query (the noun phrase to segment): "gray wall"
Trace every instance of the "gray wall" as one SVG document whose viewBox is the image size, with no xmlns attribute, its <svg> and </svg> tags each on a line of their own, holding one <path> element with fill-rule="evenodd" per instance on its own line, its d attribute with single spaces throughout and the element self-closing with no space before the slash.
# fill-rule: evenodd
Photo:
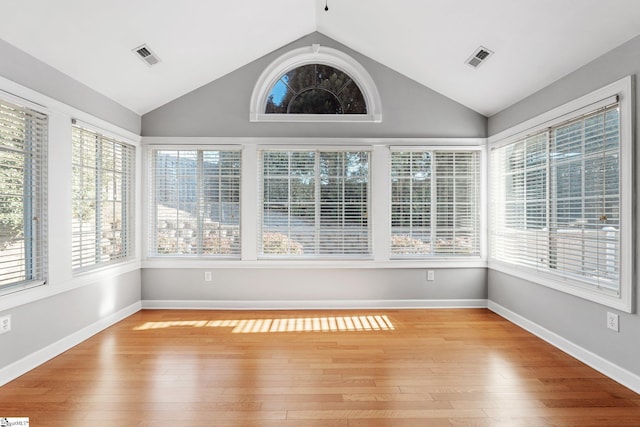
<svg viewBox="0 0 640 427">
<path fill-rule="evenodd" d="M 174 300 L 237 301 L 239 306 L 244 302 L 258 301 L 262 302 L 279 301 L 322 301 L 361 300 L 365 306 L 370 301 L 475 299 L 486 300 L 486 268 L 466 269 L 439 269 L 435 271 L 435 281 L 426 281 L 426 269 L 296 269 L 213 269 L 213 282 L 203 282 L 204 270 L 196 269 L 143 269 L 143 283 L 142 300 Z"/>
<path fill-rule="evenodd" d="M 489 299 L 602 357 L 640 376 L 640 316 L 636 314 L 627 314 L 578 298 L 496 272 L 489 271 Z M 640 36 L 633 39 L 513 106 L 489 118 L 489 130 L 492 135 L 539 114 L 579 97 L 628 75 L 633 75 L 636 82 L 640 74 Z M 606 311 L 617 312 L 620 316 L 620 334 L 606 329 Z M 640 150 L 636 149 L 635 192 L 639 188 L 640 180 L 639 160 Z M 640 136 L 640 121 L 638 116 L 640 109 L 636 108 L 635 134 Z M 633 280 L 636 291 L 636 307 L 640 307 L 640 293 L 637 289 L 637 280 Z M 640 251 L 636 251 L 635 272 L 640 265 Z M 634 207 L 635 223 L 638 224 L 639 212 Z M 636 243 L 640 235 L 640 230 L 636 227 Z M 636 100 L 640 94 L 636 83 Z"/>
<path fill-rule="evenodd" d="M 106 277 L 84 286 L 0 312 L 0 316 L 8 314 L 12 315 L 12 330 L 0 336 L 0 369 L 106 318 L 122 309 L 140 301 L 141 287 L 139 269 L 116 277 Z M 129 131 L 140 134 L 140 117 L 136 114 L 49 66 L 0 40 L 0 76 Z M 55 140 L 51 138 L 49 146 L 59 154 L 58 148 L 62 147 L 70 153 L 71 141 Z M 62 168 L 71 163 L 70 157 L 65 164 L 51 163 L 49 171 L 50 177 L 59 176 Z M 50 232 L 50 247 L 71 248 L 62 242 L 54 241 L 60 234 Z M 50 205 L 60 200 L 53 194 L 49 194 Z M 53 287 L 64 284 L 53 281 L 46 285 Z M 71 224 L 69 219 L 68 239 L 71 235 Z M 63 228 L 66 224 L 50 224 Z M 70 269 L 70 251 L 68 257 Z"/>
<path fill-rule="evenodd" d="M 486 137 L 486 118 L 479 114 L 354 51 L 319 33 L 312 33 L 172 102 L 144 115 L 142 119 L 142 136 L 211 137 L 473 137 Z M 486 269 L 439 269 L 434 282 L 425 282 L 425 269 L 358 269 L 214 269 L 215 279 L 211 284 L 203 282 L 204 270 L 175 269 L 143 269 L 143 300 L 277 301 L 358 300 L 486 299 Z M 314 43 L 341 50 L 359 61 L 372 77 L 380 94 L 383 118 L 381 123 L 250 123 L 249 106 L 252 92 L 261 72 L 282 53 Z"/>
<path fill-rule="evenodd" d="M 84 112 L 91 114 L 113 124 L 136 134 L 140 134 L 141 119 L 139 115 L 46 64 L 0 39 L 0 75 L 14 82 L 48 96 Z"/>
<path fill-rule="evenodd" d="M 5 367 L 29 355 L 61 340 L 127 307 L 140 301 L 140 270 L 135 270 L 110 280 L 101 281 L 14 308 L 0 313 L 0 315 L 11 314 L 12 330 L 0 336 L 0 368 Z"/>
<path fill-rule="evenodd" d="M 319 33 L 312 33 L 233 72 L 144 115 L 142 119 L 142 135 L 147 136 L 222 137 L 226 136 L 293 137 L 486 137 L 486 118 L 470 109 L 354 51 Z M 379 91 L 382 108 L 382 123 L 316 123 L 249 123 L 249 107 L 251 95 L 259 76 L 270 63 L 285 52 L 300 47 L 309 46 L 316 43 L 343 51 L 358 61 L 369 72 Z"/>
</svg>

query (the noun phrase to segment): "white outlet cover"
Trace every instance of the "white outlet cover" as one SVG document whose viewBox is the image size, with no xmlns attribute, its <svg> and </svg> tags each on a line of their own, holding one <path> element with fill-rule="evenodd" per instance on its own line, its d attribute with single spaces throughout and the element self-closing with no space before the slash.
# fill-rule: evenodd
<svg viewBox="0 0 640 427">
<path fill-rule="evenodd" d="M 12 316 L 8 315 L 6 316 L 0 317 L 0 334 L 8 332 L 11 330 L 11 317 Z"/>
<path fill-rule="evenodd" d="M 619 318 L 618 314 L 607 312 L 607 328 L 616 332 L 619 332 Z"/>
</svg>

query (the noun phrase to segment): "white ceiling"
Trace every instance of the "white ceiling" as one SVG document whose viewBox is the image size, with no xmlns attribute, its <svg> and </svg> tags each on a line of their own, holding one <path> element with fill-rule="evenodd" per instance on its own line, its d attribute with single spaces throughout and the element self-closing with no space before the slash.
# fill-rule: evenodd
<svg viewBox="0 0 640 427">
<path fill-rule="evenodd" d="M 3 23 L 0 27 L 0 38 L 136 112 L 143 114 L 228 73 L 313 31 L 318 31 L 383 64 L 487 116 L 502 110 L 640 33 L 640 0 L 328 0 L 329 12 L 324 12 L 325 0 L 253 0 L 231 1 L 206 0 L 21 0 L 3 3 Z M 131 49 L 147 43 L 163 61 L 151 69 L 133 55 Z M 480 44 L 496 52 L 494 56 L 476 70 L 463 63 Z"/>
</svg>

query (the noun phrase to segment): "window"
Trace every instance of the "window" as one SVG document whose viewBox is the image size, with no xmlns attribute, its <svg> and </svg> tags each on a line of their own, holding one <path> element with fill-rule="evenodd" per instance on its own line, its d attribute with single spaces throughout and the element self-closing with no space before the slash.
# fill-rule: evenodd
<svg viewBox="0 0 640 427">
<path fill-rule="evenodd" d="M 296 257 L 356 257 L 369 256 L 371 252 L 369 218 L 369 151 L 282 150 L 264 150 L 261 154 L 262 161 L 261 224 L 259 248 L 261 256 Z"/>
<path fill-rule="evenodd" d="M 267 67 L 259 78 L 252 94 L 250 108 L 250 121 L 356 122 L 381 122 L 381 111 L 380 98 L 373 80 L 364 68 L 351 57 L 335 49 L 315 44 L 311 46 L 295 49 L 280 56 Z"/>
<path fill-rule="evenodd" d="M 398 258 L 437 256 L 480 256 L 480 151 L 459 151 L 398 149 L 391 152 L 391 257 Z"/>
<path fill-rule="evenodd" d="M 543 277 L 544 283 L 607 304 L 628 310 L 630 306 L 625 296 L 629 293 L 629 262 L 630 243 L 624 239 L 631 237 L 630 216 L 630 186 L 623 185 L 622 175 L 631 173 L 630 150 L 630 141 L 624 128 L 630 123 L 623 114 L 628 106 L 613 96 L 588 105 L 578 112 L 558 119 L 539 129 L 494 146 L 492 152 L 492 195 L 491 260 L 504 264 L 532 269 Z"/>
<path fill-rule="evenodd" d="M 72 130 L 72 269 L 79 270 L 124 260 L 133 256 L 134 222 L 135 147 L 74 124 Z"/>
<path fill-rule="evenodd" d="M 47 116 L 39 112 L 0 100 L 0 290 L 14 286 L 44 283 L 46 276 L 46 196 L 46 151 L 48 120 Z"/>
<path fill-rule="evenodd" d="M 155 256 L 169 255 L 174 256 L 198 256 L 236 258 L 240 258 L 240 178 L 241 152 L 237 150 L 193 149 L 170 149 L 159 148 L 150 150 L 151 172 L 151 205 L 153 210 L 152 227 L 150 234 L 150 255 Z"/>
<path fill-rule="evenodd" d="M 366 104 L 360 88 L 347 74 L 340 70 L 324 64 L 307 64 L 286 72 L 274 85 L 270 91 L 265 109 L 265 114 L 366 114 Z"/>
</svg>

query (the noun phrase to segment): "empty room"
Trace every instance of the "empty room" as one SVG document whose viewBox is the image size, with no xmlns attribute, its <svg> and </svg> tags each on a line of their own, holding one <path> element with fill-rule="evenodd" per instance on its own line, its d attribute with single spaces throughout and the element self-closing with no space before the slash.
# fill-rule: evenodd
<svg viewBox="0 0 640 427">
<path fill-rule="evenodd" d="M 638 76 L 640 72 L 640 3 L 636 0 L 400 0 L 152 1 L 24 0 L 4 3 L 0 33 L 0 426 L 320 426 L 324 427 L 443 426 L 640 426 L 640 347 L 638 221 Z"/>
</svg>

